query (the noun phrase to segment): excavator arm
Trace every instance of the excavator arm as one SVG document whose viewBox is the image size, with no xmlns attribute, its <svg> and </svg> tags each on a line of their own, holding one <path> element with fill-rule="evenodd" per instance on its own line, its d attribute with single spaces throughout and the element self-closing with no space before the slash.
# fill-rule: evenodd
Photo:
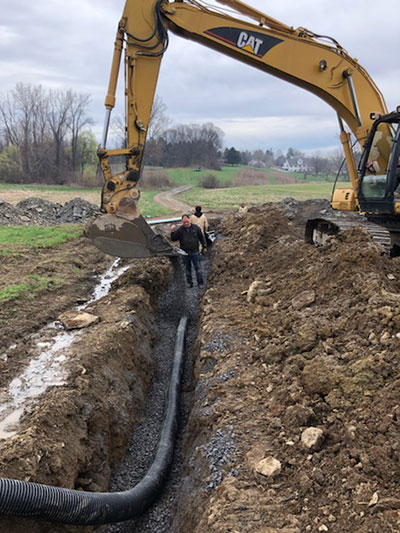
<svg viewBox="0 0 400 533">
<path fill-rule="evenodd" d="M 142 160 L 161 60 L 168 44 L 168 30 L 199 43 L 311 92 L 322 99 L 337 112 L 341 132 L 341 136 L 352 186 L 346 198 L 347 209 L 355 209 L 358 175 L 350 143 L 350 133 L 345 128 L 345 123 L 363 147 L 367 139 L 373 123 L 371 112 L 384 116 L 387 112 L 383 96 L 366 71 L 334 39 L 316 34 L 304 28 L 295 29 L 280 22 L 238 0 L 217 0 L 237 12 L 237 18 L 195 0 L 169 2 L 165 0 L 127 0 L 122 18 L 118 26 L 109 87 L 106 99 L 106 116 L 104 132 L 98 153 L 105 180 L 102 195 L 102 210 L 108 214 L 107 223 L 96 222 L 91 236 L 97 245 L 101 239 L 104 251 L 108 248 L 113 255 L 119 255 L 128 242 L 140 241 L 141 253 L 131 243 L 129 256 L 142 257 L 146 246 L 150 255 L 167 255 L 173 252 L 158 241 L 152 244 L 152 233 L 138 211 L 139 192 L 136 186 L 141 174 Z M 119 69 L 123 48 L 124 56 L 126 122 L 126 147 L 118 150 L 107 150 L 106 143 L 110 114 L 114 104 Z M 122 172 L 113 173 L 111 159 L 116 156 L 125 158 L 125 168 Z M 117 246 L 118 234 L 125 236 Z M 140 219 L 140 228 L 133 227 Z M 252 20 L 240 19 L 240 15 Z"/>
<path fill-rule="evenodd" d="M 106 113 L 102 137 L 98 150 L 98 155 L 104 179 L 101 202 L 101 209 L 105 214 L 96 219 L 88 230 L 88 235 L 99 249 L 113 256 L 141 258 L 154 256 L 175 255 L 179 252 L 177 248 L 171 246 L 165 238 L 153 232 L 139 211 L 138 204 L 140 193 L 136 185 L 141 175 L 143 155 L 161 60 L 168 41 L 168 36 L 164 24 L 161 19 L 160 1 L 131 1 L 127 0 L 117 31 L 108 90 L 105 101 Z M 125 106 L 125 148 L 108 150 L 106 146 L 112 109 L 115 107 L 117 83 L 123 55 Z M 123 168 L 118 168 L 122 161 Z"/>
</svg>

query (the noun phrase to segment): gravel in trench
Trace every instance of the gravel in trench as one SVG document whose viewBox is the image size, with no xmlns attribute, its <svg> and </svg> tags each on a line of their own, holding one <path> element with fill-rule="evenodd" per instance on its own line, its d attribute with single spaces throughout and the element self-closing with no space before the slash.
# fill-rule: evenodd
<svg viewBox="0 0 400 533">
<path fill-rule="evenodd" d="M 154 458 L 164 417 L 164 409 L 171 371 L 175 345 L 176 333 L 180 318 L 185 315 L 189 317 L 186 338 L 182 381 L 179 432 L 175 448 L 174 459 L 168 481 L 158 501 L 145 513 L 141 516 L 125 522 L 102 526 L 96 530 L 100 533 L 150 532 L 155 533 L 171 532 L 171 525 L 176 511 L 175 504 L 182 467 L 182 446 L 184 430 L 190 413 L 192 390 L 193 345 L 196 338 L 200 301 L 203 289 L 196 286 L 187 289 L 184 278 L 183 267 L 179 261 L 173 261 L 174 281 L 166 292 L 162 295 L 158 304 L 158 313 L 160 336 L 154 350 L 156 366 L 153 382 L 146 399 L 143 420 L 132 436 L 128 452 L 124 459 L 114 470 L 110 485 L 110 492 L 128 490 L 135 486 L 146 473 Z M 209 256 L 202 258 L 201 265 L 205 280 L 209 267 Z"/>
</svg>

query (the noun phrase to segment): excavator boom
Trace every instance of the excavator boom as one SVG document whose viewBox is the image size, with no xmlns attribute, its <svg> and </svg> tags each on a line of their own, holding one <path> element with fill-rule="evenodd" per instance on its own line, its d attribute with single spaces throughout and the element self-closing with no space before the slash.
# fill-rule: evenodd
<svg viewBox="0 0 400 533">
<path fill-rule="evenodd" d="M 123 218 L 124 223 L 108 218 L 106 223 L 96 222 L 97 227 L 92 233 L 95 243 L 101 242 L 104 250 L 113 254 L 124 246 L 128 247 L 133 257 L 142 257 L 142 245 L 147 246 L 149 255 L 154 255 L 151 244 L 154 240 L 143 227 L 144 218 L 138 225 L 134 222 L 140 215 L 138 207 L 139 193 L 136 185 L 141 175 L 143 154 L 161 60 L 168 44 L 168 30 L 305 89 L 321 98 L 337 112 L 351 185 L 338 203 L 341 209 L 355 210 L 359 208 L 358 200 L 359 178 L 350 142 L 350 133 L 354 135 L 362 147 L 366 143 L 374 121 L 370 114 L 386 115 L 387 111 L 383 96 L 367 72 L 334 39 L 316 34 L 306 29 L 290 27 L 238 0 L 217 0 L 220 4 L 236 11 L 237 17 L 208 6 L 199 0 L 172 1 L 164 0 L 127 0 L 122 18 L 118 26 L 110 82 L 105 104 L 106 110 L 105 132 L 98 153 L 105 180 L 102 196 L 102 210 L 112 217 Z M 118 73 L 123 50 L 124 54 L 126 120 L 126 147 L 118 150 L 107 150 L 106 143 L 110 113 L 114 105 Z M 116 156 L 125 157 L 125 170 L 114 175 L 110 160 Z M 122 228 L 125 236 L 118 246 L 114 245 Z M 383 136 L 390 137 L 390 127 L 383 126 Z M 165 240 L 164 254 L 174 253 Z M 378 163 L 383 165 L 385 161 L 378 156 Z M 136 241 L 138 246 L 123 244 Z M 241 15 L 253 21 L 242 20 Z M 112 228 L 107 235 L 107 228 Z"/>
</svg>

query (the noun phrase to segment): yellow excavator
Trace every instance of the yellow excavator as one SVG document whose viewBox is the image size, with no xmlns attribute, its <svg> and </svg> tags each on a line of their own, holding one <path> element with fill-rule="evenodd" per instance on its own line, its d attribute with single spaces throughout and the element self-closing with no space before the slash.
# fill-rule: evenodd
<svg viewBox="0 0 400 533">
<path fill-rule="evenodd" d="M 197 0 L 127 0 L 117 32 L 108 91 L 105 102 L 106 115 L 102 139 L 98 151 L 100 162 L 105 181 L 102 193 L 101 208 L 104 213 L 90 226 L 89 235 L 99 249 L 112 255 L 124 257 L 146 257 L 158 255 L 173 255 L 178 252 L 162 237 L 153 232 L 138 209 L 139 192 L 137 185 L 141 174 L 143 155 L 161 60 L 167 49 L 169 31 L 199 43 L 311 92 L 322 99 L 337 112 L 342 143 L 351 184 L 348 188 L 336 188 L 332 196 L 332 207 L 337 210 L 359 212 L 373 238 L 391 250 L 400 243 L 400 195 L 397 191 L 400 174 L 399 166 L 400 148 L 399 135 L 400 107 L 389 113 L 381 93 L 365 69 L 334 39 L 300 27 L 295 29 L 282 23 L 238 0 L 217 0 L 221 6 L 210 7 Z M 118 76 L 123 50 L 124 54 L 126 127 L 126 148 L 108 151 L 106 145 L 111 113 L 114 106 Z M 305 240 L 319 244 L 328 236 L 347 226 L 344 217 L 308 220 Z M 362 156 L 357 168 L 352 146 L 351 133 L 362 148 Z M 113 172 L 113 160 L 122 158 L 124 162 L 123 171 Z M 232 17 L 223 6 L 235 11 L 238 16 Z"/>
</svg>

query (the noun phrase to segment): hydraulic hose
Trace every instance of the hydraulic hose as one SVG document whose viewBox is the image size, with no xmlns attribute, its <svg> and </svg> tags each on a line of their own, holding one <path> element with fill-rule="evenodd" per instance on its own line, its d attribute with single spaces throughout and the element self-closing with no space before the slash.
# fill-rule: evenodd
<svg viewBox="0 0 400 533">
<path fill-rule="evenodd" d="M 157 498 L 167 478 L 172 461 L 175 441 L 178 427 L 178 420 L 180 397 L 180 386 L 183 363 L 184 341 L 188 317 L 182 317 L 178 326 L 175 346 L 173 366 L 168 391 L 166 411 L 161 434 L 154 461 L 148 471 L 139 483 L 129 490 L 115 493 L 95 493 L 61 488 L 40 484 L 4 478 L 0 478 L 0 513 L 13 516 L 37 518 L 61 523 L 79 525 L 97 525 L 118 522 L 128 520 L 144 512 Z"/>
</svg>

